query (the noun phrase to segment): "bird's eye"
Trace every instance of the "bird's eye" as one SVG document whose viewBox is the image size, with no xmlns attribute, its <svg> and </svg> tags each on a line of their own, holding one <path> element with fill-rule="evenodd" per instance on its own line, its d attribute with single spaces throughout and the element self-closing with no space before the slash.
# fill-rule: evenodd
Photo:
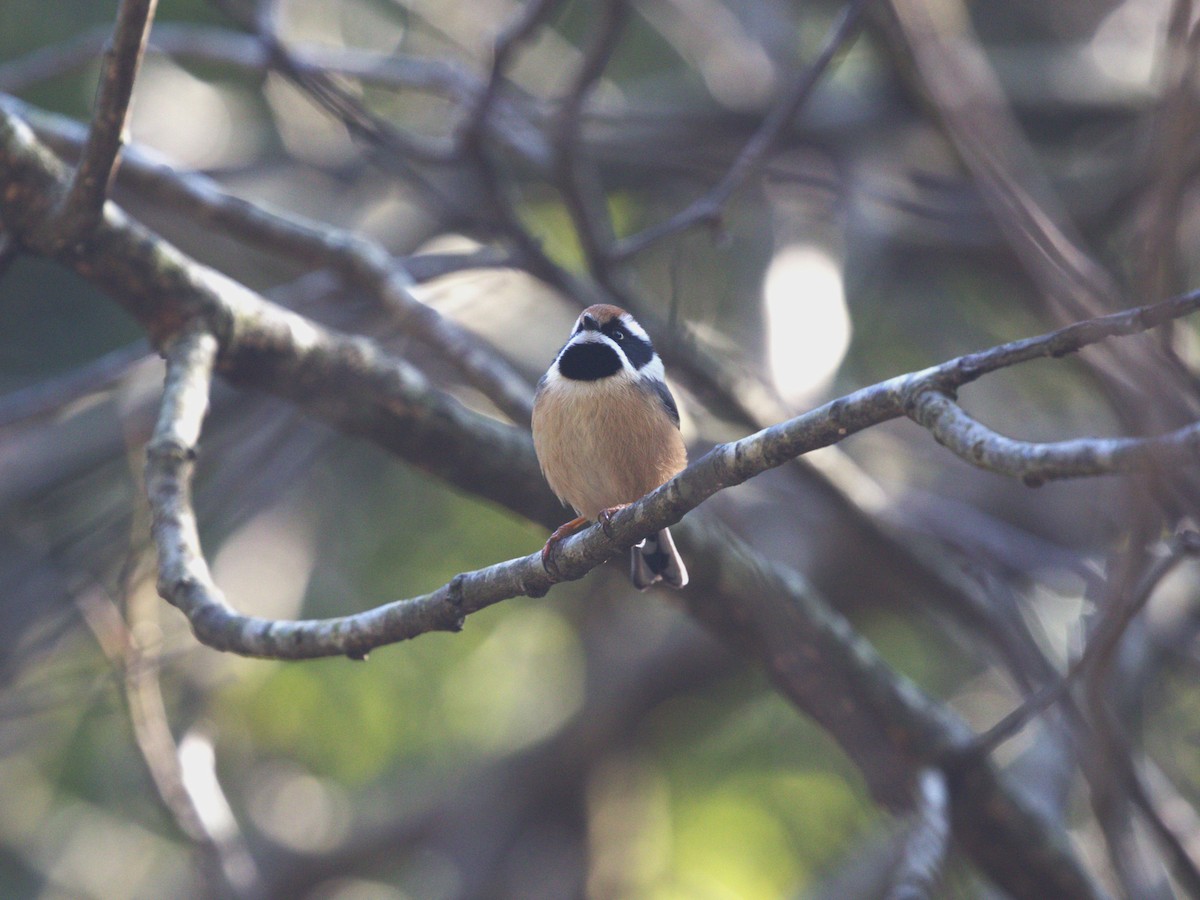
<svg viewBox="0 0 1200 900">
<path fill-rule="evenodd" d="M 624 332 L 620 330 L 616 330 L 613 334 L 613 339 L 619 342 L 624 341 L 625 337 Z"/>
</svg>

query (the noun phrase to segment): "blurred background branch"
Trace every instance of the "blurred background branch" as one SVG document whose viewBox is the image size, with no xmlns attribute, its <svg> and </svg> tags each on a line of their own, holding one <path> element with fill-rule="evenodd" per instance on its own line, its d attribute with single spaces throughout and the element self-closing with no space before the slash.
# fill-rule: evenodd
<svg viewBox="0 0 1200 900">
<path fill-rule="evenodd" d="M 1133 311 L 1073 329 L 1064 324 L 1184 294 L 1195 281 L 1195 12 L 1189 0 L 1062 4 L 625 2 L 165 2 L 157 13 L 131 103 L 133 143 L 81 209 L 112 192 L 102 223 L 57 244 L 54 221 L 88 141 L 82 122 L 125 103 L 91 105 L 114 20 L 131 36 L 148 4 L 78 5 L 49 19 L 17 0 L 0 9 L 0 84 L 5 140 L 0 231 L 0 577 L 3 581 L 0 740 L 0 891 L 7 895 L 482 896 L 884 896 L 911 853 L 888 819 L 910 807 L 918 771 L 944 771 L 954 842 L 934 853 L 921 887 L 949 897 L 1196 893 L 1195 651 L 1194 470 L 1185 451 L 1136 476 L 1025 487 L 957 462 L 905 418 L 899 374 L 954 360 L 926 377 L 1021 452 L 1125 446 L 1189 428 L 1197 417 L 1195 326 Z M 692 456 L 739 467 L 766 449 L 837 443 L 714 495 L 680 527 L 696 581 L 682 605 L 757 667 L 738 665 L 674 606 L 635 597 L 603 566 L 540 601 L 512 601 L 473 614 L 464 633 L 374 654 L 369 665 L 240 661 L 197 647 L 179 616 L 148 616 L 131 561 L 146 553 L 133 456 L 151 439 L 163 369 L 148 356 L 197 320 L 216 337 L 216 372 L 196 473 L 195 518 L 213 575 L 246 614 L 264 622 L 351 616 L 387 597 L 420 595 L 495 560 L 528 558 L 562 514 L 538 475 L 526 433 L 529 393 L 580 306 L 603 298 L 631 307 L 656 338 L 681 398 Z M 615 523 L 624 536 L 688 497 L 674 487 Z M 663 230 L 707 197 L 718 197 L 719 231 Z M 584 572 L 608 552 L 598 533 L 571 542 Z M 879 400 L 853 440 L 835 429 Z M 118 37 L 113 50 L 127 73 L 141 52 Z M 790 426 L 739 445 L 730 442 L 785 419 Z"/>
</svg>

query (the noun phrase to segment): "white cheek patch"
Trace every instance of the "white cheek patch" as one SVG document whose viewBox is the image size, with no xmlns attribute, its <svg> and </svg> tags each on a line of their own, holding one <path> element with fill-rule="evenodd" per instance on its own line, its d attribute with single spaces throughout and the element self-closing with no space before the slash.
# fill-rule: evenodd
<svg viewBox="0 0 1200 900">
<path fill-rule="evenodd" d="M 660 357 L 656 353 L 650 361 L 637 374 L 639 378 L 645 381 L 654 381 L 665 382 L 665 370 Z"/>
<path fill-rule="evenodd" d="M 640 338 L 649 344 L 652 344 L 649 336 L 636 320 L 635 320 L 628 314 L 620 316 L 620 321 L 630 333 Z"/>
<path fill-rule="evenodd" d="M 542 377 L 539 384 L 546 387 L 557 386 L 564 380 L 558 370 L 558 361 L 557 357 L 550 367 Z"/>
</svg>

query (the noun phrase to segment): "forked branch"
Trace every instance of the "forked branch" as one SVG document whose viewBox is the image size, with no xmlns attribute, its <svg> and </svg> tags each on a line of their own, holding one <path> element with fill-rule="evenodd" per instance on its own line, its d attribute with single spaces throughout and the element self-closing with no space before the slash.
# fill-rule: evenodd
<svg viewBox="0 0 1200 900">
<path fill-rule="evenodd" d="M 810 451 L 836 442 L 874 425 L 907 414 L 966 459 L 993 470 L 1031 480 L 1129 473 L 1200 458 L 1200 422 L 1161 438 L 1083 439 L 1053 444 L 1020 442 L 998 435 L 967 416 L 944 392 L 1000 367 L 1089 345 L 1117 334 L 1129 334 L 1194 311 L 1200 303 L 1200 291 L 1155 305 L 1092 320 L 1035 338 L 1004 345 L 871 386 L 734 442 L 719 445 L 650 495 L 613 516 L 607 533 L 597 525 L 563 544 L 557 570 L 562 580 L 575 580 L 645 536 L 675 523 L 709 497 Z M 243 616 L 230 608 L 211 579 L 200 548 L 190 498 L 191 477 L 217 349 L 217 339 L 203 329 L 188 330 L 167 349 L 167 377 L 161 414 L 148 450 L 147 479 L 160 558 L 160 592 L 187 615 L 201 642 L 244 655 L 294 659 L 333 655 L 361 657 L 373 648 L 437 630 L 457 630 L 466 615 L 515 596 L 543 596 L 556 581 L 542 566 L 538 552 L 461 575 L 431 593 L 343 617 L 303 621 L 280 621 Z"/>
</svg>

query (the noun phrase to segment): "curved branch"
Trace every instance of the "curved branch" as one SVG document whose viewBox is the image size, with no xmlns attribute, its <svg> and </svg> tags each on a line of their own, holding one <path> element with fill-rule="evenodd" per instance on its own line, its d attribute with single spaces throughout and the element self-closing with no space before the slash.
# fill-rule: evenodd
<svg viewBox="0 0 1200 900">
<path fill-rule="evenodd" d="M 153 517 L 152 534 L 159 554 L 158 592 L 187 616 L 199 641 L 212 647 L 251 656 L 287 659 L 340 655 L 362 658 L 375 647 L 431 631 L 458 631 L 464 615 L 488 605 L 487 601 L 476 601 L 479 584 L 493 587 L 484 597 L 497 599 L 537 590 L 521 580 L 522 570 L 530 568 L 530 559 L 515 561 L 459 577 L 431 594 L 378 607 L 357 615 L 326 619 L 288 622 L 236 614 L 213 581 L 201 548 L 191 500 L 191 483 L 201 428 L 207 408 L 218 344 L 212 333 L 195 327 L 181 334 L 166 351 L 167 367 L 161 412 L 147 449 L 146 486 Z"/>
<path fill-rule="evenodd" d="M 650 533 L 679 522 L 686 513 L 723 489 L 741 483 L 802 454 L 899 415 L 905 408 L 945 443 L 944 404 L 958 407 L 928 386 L 942 374 L 953 371 L 957 360 L 928 371 L 880 383 L 740 440 L 717 446 L 671 481 L 613 516 L 606 530 L 596 525 L 561 545 L 557 580 L 545 572 L 537 553 L 463 574 L 431 593 L 348 616 L 322 620 L 285 622 L 241 616 L 228 608 L 204 566 L 188 498 L 190 474 L 204 408 L 193 395 L 206 397 L 217 341 L 211 334 L 190 332 L 168 350 L 168 374 L 160 422 L 148 452 L 158 481 L 147 472 L 148 484 L 161 485 L 163 491 L 151 490 L 151 505 L 166 524 L 155 532 L 163 559 L 163 595 L 186 613 L 202 643 L 246 655 L 294 658 L 334 655 L 361 656 L 371 649 L 434 630 L 458 630 L 465 615 L 514 596 L 541 596 L 558 580 L 574 580 Z M 1065 450 L 1040 459 L 1056 477 L 1084 476 L 1162 464 L 1158 440 L 1120 439 L 1120 454 L 1106 451 L 1108 441 L 1071 441 Z M 1004 459 L 1002 450 L 971 450 L 982 445 L 968 441 L 963 453 L 989 459 Z M 1016 468 L 1009 474 L 1028 475 L 1033 469 Z M 1197 427 L 1186 429 L 1190 440 Z"/>
<path fill-rule="evenodd" d="M 982 469 L 1018 478 L 1031 487 L 1050 480 L 1153 470 L 1200 460 L 1200 422 L 1193 423 L 1168 434 L 1152 438 L 1088 438 L 1049 443 L 1040 443 L 1017 440 L 998 434 L 971 417 L 948 395 L 937 390 L 925 390 L 915 396 L 908 410 L 909 416 L 931 432 L 938 441 L 964 460 Z"/>
<path fill-rule="evenodd" d="M 110 294 L 142 326 L 156 345 L 169 341 L 187 321 L 202 320 L 221 345 L 221 368 L 232 380 L 250 383 L 289 399 L 348 433 L 363 435 L 461 487 L 539 521 L 553 521 L 560 507 L 541 480 L 528 433 L 472 412 L 436 390 L 410 365 L 381 351 L 373 342 L 334 332 L 265 300 L 258 294 L 190 258 L 109 203 L 93 239 L 81 246 L 62 247 L 46 227 L 68 178 L 66 168 L 36 140 L 26 125 L 0 102 L 0 181 L 8 186 L 0 195 L 0 218 L 26 249 L 58 259 Z"/>
<path fill-rule="evenodd" d="M 527 434 L 472 413 L 435 390 L 409 366 L 380 352 L 371 342 L 339 335 L 269 303 L 247 289 L 192 261 L 109 204 L 94 242 L 67 252 L 44 234 L 44 223 L 66 178 L 62 166 L 42 149 L 22 122 L 0 106 L 0 170 L 13 186 L 0 200 L 4 220 L 33 250 L 59 256 L 109 291 L 161 342 L 185 321 L 202 320 L 222 349 L 222 363 L 228 375 L 285 396 L 353 433 L 362 433 L 453 482 L 539 521 L 553 524 L 558 514 L 538 476 Z M 618 549 L 675 522 L 709 496 L 816 448 L 838 442 L 850 434 L 901 415 L 924 390 L 962 384 L 998 368 L 1047 355 L 1060 355 L 1120 333 L 1130 335 L 1200 307 L 1200 291 L 1161 303 L 1083 323 L 1047 335 L 1007 344 L 868 387 L 733 443 L 721 445 L 644 500 L 618 513 L 612 520 L 611 539 L 594 528 L 564 544 L 561 565 L 564 577 L 578 577 Z M 549 586 L 529 556 L 520 576 L 501 565 L 503 571 L 481 570 L 478 583 L 489 591 L 535 593 Z M 353 644 L 319 643 L 325 653 L 362 647 L 358 637 Z"/>
</svg>

